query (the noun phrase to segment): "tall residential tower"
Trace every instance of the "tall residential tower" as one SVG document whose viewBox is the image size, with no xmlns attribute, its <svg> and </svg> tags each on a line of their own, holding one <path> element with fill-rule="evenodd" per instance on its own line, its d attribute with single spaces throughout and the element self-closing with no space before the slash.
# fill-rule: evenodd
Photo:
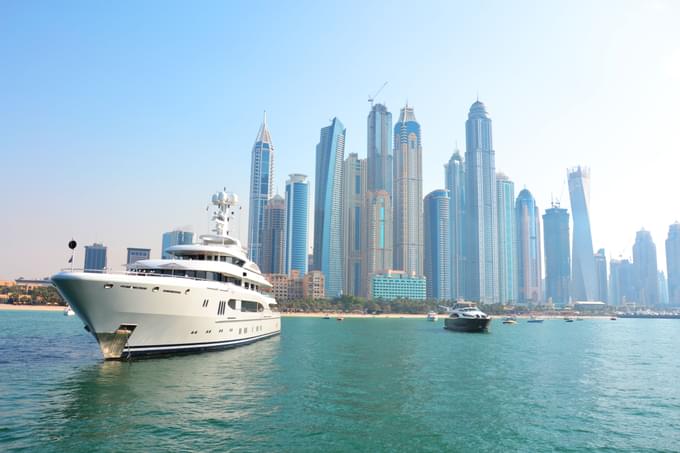
<svg viewBox="0 0 680 453">
<path fill-rule="evenodd" d="M 559 203 L 553 203 L 552 207 L 546 210 L 543 216 L 544 234 L 544 239 L 546 299 L 559 307 L 563 307 L 569 303 L 571 276 L 570 243 L 569 234 L 569 215 L 568 210 L 560 207 Z"/>
<path fill-rule="evenodd" d="M 289 274 L 293 271 L 297 271 L 300 276 L 304 276 L 308 270 L 308 227 L 309 217 L 308 213 L 309 207 L 309 187 L 306 175 L 300 174 L 291 174 L 285 185 L 286 221 L 286 226 L 285 231 L 286 237 L 285 244 L 284 273 Z"/>
<path fill-rule="evenodd" d="M 669 227 L 668 236 L 665 243 L 667 267 L 667 282 L 668 288 L 669 304 L 675 307 L 680 306 L 680 223 L 676 222 Z"/>
<path fill-rule="evenodd" d="M 367 177 L 367 160 L 358 158 L 357 153 L 350 153 L 344 162 L 343 177 L 343 201 L 344 205 L 343 210 L 344 258 L 345 267 L 344 272 L 345 280 L 343 293 L 354 296 L 362 296 L 366 291 L 364 287 L 365 277 L 364 250 L 366 238 L 366 231 L 363 227 L 363 218 L 365 214 L 366 185 Z"/>
<path fill-rule="evenodd" d="M 341 294 L 343 289 L 343 267 L 344 263 L 343 250 L 342 216 L 343 208 L 342 172 L 343 168 L 346 130 L 338 118 L 333 118 L 330 125 L 321 129 L 319 142 L 316 147 L 316 170 L 315 193 L 314 222 L 314 270 L 319 270 L 324 274 L 325 292 L 326 296 L 332 298 Z"/>
<path fill-rule="evenodd" d="M 593 246 L 590 224 L 589 202 L 590 180 L 590 172 L 588 168 L 576 167 L 568 171 L 568 183 L 572 210 L 573 222 L 572 280 L 572 298 L 576 301 L 593 301 L 597 299 L 597 284 Z"/>
<path fill-rule="evenodd" d="M 498 281 L 497 205 L 495 158 L 492 141 L 492 123 L 483 103 L 477 101 L 471 105 L 466 124 L 466 225 L 466 298 L 480 303 L 495 303 L 499 302 Z"/>
<path fill-rule="evenodd" d="M 367 188 L 363 190 L 374 191 L 386 190 L 392 196 L 393 183 L 392 115 L 383 104 L 374 104 L 372 108 L 367 120 Z"/>
<path fill-rule="evenodd" d="M 542 299 L 542 283 L 540 233 L 540 219 L 539 210 L 532 194 L 526 188 L 519 193 L 516 202 L 517 240 L 518 260 L 519 302 L 538 304 Z"/>
<path fill-rule="evenodd" d="M 394 267 L 411 275 L 423 276 L 423 196 L 421 128 L 415 117 L 413 108 L 406 105 L 401 111 L 399 119 L 394 128 L 394 185 L 393 189 L 394 251 Z"/>
<path fill-rule="evenodd" d="M 450 266 L 451 262 L 450 253 L 450 218 L 449 194 L 447 190 L 435 190 L 427 195 L 424 200 L 424 271 L 426 279 L 426 291 L 428 299 L 441 300 L 451 300 L 451 293 Z"/>
<path fill-rule="evenodd" d="M 249 209 L 248 240 L 248 251 L 250 259 L 260 265 L 262 264 L 262 236 L 264 228 L 264 209 L 273 192 L 274 150 L 269 130 L 268 131 L 266 111 L 262 123 L 251 152 L 251 167 Z"/>
<path fill-rule="evenodd" d="M 498 172 L 496 178 L 497 200 L 498 248 L 499 254 L 498 263 L 499 267 L 498 271 L 499 301 L 504 304 L 517 302 L 518 294 L 517 263 L 517 249 L 515 213 L 515 206 L 514 183 L 505 175 Z"/>
<path fill-rule="evenodd" d="M 452 301 L 464 297 L 465 244 L 464 246 L 465 230 L 465 169 L 463 159 L 458 149 L 456 149 L 449 161 L 445 166 L 445 178 L 446 188 L 449 192 L 450 220 L 450 235 L 451 262 L 450 269 L 451 287 L 450 292 Z"/>
</svg>

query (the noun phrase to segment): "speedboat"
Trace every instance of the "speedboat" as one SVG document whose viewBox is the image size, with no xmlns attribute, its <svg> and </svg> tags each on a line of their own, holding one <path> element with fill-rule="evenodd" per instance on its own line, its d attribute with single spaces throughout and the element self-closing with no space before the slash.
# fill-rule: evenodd
<svg viewBox="0 0 680 453">
<path fill-rule="evenodd" d="M 569 316 L 568 316 L 563 319 L 567 322 L 574 322 L 574 318 Z"/>
<path fill-rule="evenodd" d="M 229 235 L 229 223 L 238 199 L 233 193 L 219 192 L 212 196 L 214 227 L 211 234 L 201 235 L 199 243 L 175 245 L 164 250 L 171 258 L 141 260 L 129 265 L 125 272 L 116 272 L 84 270 L 79 271 L 67 270 L 53 275 L 51 279 L 59 292 L 83 322 L 86 330 L 94 336 L 106 360 L 119 360 L 148 355 L 197 352 L 235 347 L 278 335 L 281 329 L 280 316 L 275 299 L 270 295 L 272 286 L 264 277 L 256 263 L 249 259 L 239 240 Z"/>
<path fill-rule="evenodd" d="M 450 311 L 450 315 L 445 320 L 445 329 L 463 332 L 482 332 L 487 331 L 492 318 L 477 308 L 474 303 L 462 302 L 458 302 Z"/>
<path fill-rule="evenodd" d="M 515 317 L 507 317 L 503 319 L 502 323 L 505 324 L 517 324 Z"/>
<path fill-rule="evenodd" d="M 616 316 L 612 316 L 611 315 L 610 320 L 614 321 L 618 319 L 617 318 Z"/>
<path fill-rule="evenodd" d="M 429 312 L 427 315 L 427 321 L 434 322 L 436 322 L 438 319 L 438 314 L 435 312 Z"/>
<path fill-rule="evenodd" d="M 71 316 L 75 315 L 75 313 L 71 308 L 71 307 L 67 305 L 64 309 L 63 313 L 65 317 L 66 316 Z"/>
<path fill-rule="evenodd" d="M 527 322 L 530 323 L 541 323 L 545 320 L 544 319 L 540 318 L 538 318 L 535 316 L 531 316 Z"/>
</svg>

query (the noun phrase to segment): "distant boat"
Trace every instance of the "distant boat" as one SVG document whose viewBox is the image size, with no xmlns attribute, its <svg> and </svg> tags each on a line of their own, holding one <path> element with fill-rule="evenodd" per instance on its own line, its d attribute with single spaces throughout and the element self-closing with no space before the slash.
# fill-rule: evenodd
<svg viewBox="0 0 680 453">
<path fill-rule="evenodd" d="M 507 317 L 503 319 L 502 323 L 505 324 L 517 324 L 517 322 L 515 318 L 513 317 Z"/>
<path fill-rule="evenodd" d="M 437 313 L 433 312 L 429 312 L 427 315 L 427 321 L 434 322 L 438 321 L 438 317 Z"/>
<path fill-rule="evenodd" d="M 339 321 L 343 321 L 344 319 L 344 317 L 337 317 L 336 320 Z"/>
<path fill-rule="evenodd" d="M 545 320 L 544 319 L 540 318 L 538 318 L 535 316 L 531 316 L 527 322 L 530 323 L 541 323 Z"/>
<path fill-rule="evenodd" d="M 582 321 L 585 319 L 581 317 L 577 317 L 576 320 L 578 321 Z"/>
<path fill-rule="evenodd" d="M 75 313 L 70 306 L 67 305 L 64 310 L 63 312 L 64 316 L 71 316 L 75 315 Z"/>
<path fill-rule="evenodd" d="M 617 318 L 616 316 L 612 316 L 611 318 L 610 316 L 610 320 L 614 321 L 618 319 Z"/>
<path fill-rule="evenodd" d="M 330 315 L 326 314 L 323 318 L 324 319 L 331 319 Z"/>
<path fill-rule="evenodd" d="M 571 317 L 568 316 L 563 319 L 567 322 L 574 322 L 574 318 L 572 317 Z"/>
</svg>

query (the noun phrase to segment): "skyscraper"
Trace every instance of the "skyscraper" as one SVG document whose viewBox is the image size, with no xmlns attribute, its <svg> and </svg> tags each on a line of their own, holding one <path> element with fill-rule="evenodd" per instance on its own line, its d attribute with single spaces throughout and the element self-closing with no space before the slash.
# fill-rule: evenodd
<svg viewBox="0 0 680 453">
<path fill-rule="evenodd" d="M 165 252 L 168 248 L 175 245 L 192 244 L 194 240 L 194 234 L 193 232 L 178 230 L 174 230 L 169 232 L 163 233 L 162 238 L 162 247 L 161 247 L 163 259 L 170 259 L 171 255 Z"/>
<path fill-rule="evenodd" d="M 543 214 L 546 278 L 546 299 L 551 301 L 557 306 L 562 307 L 568 304 L 569 299 L 571 276 L 569 227 L 569 214 L 567 209 L 560 208 L 559 203 L 553 203 L 552 207 Z"/>
<path fill-rule="evenodd" d="M 343 177 L 343 200 L 344 204 L 343 211 L 343 223 L 345 268 L 344 272 L 345 278 L 344 293 L 354 296 L 361 296 L 365 294 L 364 284 L 365 280 L 365 254 L 363 250 L 366 239 L 366 231 L 363 227 L 363 218 L 365 214 L 366 185 L 367 177 L 367 160 L 358 158 L 357 153 L 350 153 L 344 162 Z"/>
<path fill-rule="evenodd" d="M 319 270 L 324 274 L 325 292 L 328 297 L 336 297 L 342 293 L 343 287 L 343 248 L 342 219 L 343 203 L 342 176 L 346 131 L 339 119 L 333 118 L 330 125 L 321 129 L 319 142 L 316 148 L 316 174 L 314 220 L 314 270 Z"/>
<path fill-rule="evenodd" d="M 84 268 L 84 272 L 100 272 L 107 268 L 107 247 L 99 243 L 95 243 L 85 247 Z"/>
<path fill-rule="evenodd" d="M 599 249 L 597 253 L 594 256 L 597 285 L 597 301 L 608 303 L 608 289 L 607 266 L 606 254 L 604 249 Z"/>
<path fill-rule="evenodd" d="M 465 170 L 464 163 L 459 151 L 456 149 L 448 163 L 445 166 L 445 172 L 446 188 L 449 192 L 450 199 L 449 203 L 450 209 L 450 229 L 451 237 L 450 241 L 451 255 L 451 263 L 450 267 L 451 281 L 451 299 L 456 300 L 460 298 L 464 298 L 465 244 L 464 246 L 465 230 Z"/>
<path fill-rule="evenodd" d="M 385 190 L 392 196 L 393 184 L 392 125 L 392 115 L 383 104 L 374 104 L 372 108 L 367 120 L 367 166 L 368 164 L 367 187 L 368 191 L 376 191 Z"/>
<path fill-rule="evenodd" d="M 516 208 L 518 264 L 518 293 L 520 302 L 536 304 L 542 300 L 542 283 L 540 233 L 540 219 L 539 210 L 532 194 L 526 188 L 519 192 L 516 202 Z"/>
<path fill-rule="evenodd" d="M 251 160 L 250 194 L 249 203 L 248 247 L 249 258 L 261 266 L 262 264 L 262 235 L 264 227 L 264 209 L 267 202 L 272 196 L 273 188 L 274 156 L 274 148 L 267 125 L 266 111 L 259 131 L 252 149 Z"/>
<path fill-rule="evenodd" d="M 270 274 L 279 274 L 284 273 L 285 251 L 285 218 L 286 204 L 283 198 L 277 194 L 268 201 L 265 207 L 264 214 L 264 220 L 262 236 L 262 246 L 261 269 L 263 273 Z"/>
<path fill-rule="evenodd" d="M 676 222 L 669 227 L 668 236 L 665 243 L 667 267 L 668 279 L 667 277 L 668 285 L 669 304 L 673 306 L 680 306 L 680 223 Z"/>
<path fill-rule="evenodd" d="M 573 220 L 572 282 L 572 298 L 576 301 L 593 301 L 597 299 L 597 285 L 594 256 L 589 216 L 589 202 L 590 172 L 588 168 L 582 167 L 575 167 L 568 172 L 568 181 Z"/>
<path fill-rule="evenodd" d="M 366 198 L 366 206 L 365 225 L 363 229 L 367 232 L 366 239 L 365 254 L 366 272 L 364 286 L 365 296 L 370 298 L 370 283 L 373 275 L 386 274 L 393 266 L 393 241 L 392 230 L 393 226 L 391 200 L 390 194 L 385 190 L 374 192 L 368 192 Z"/>
<path fill-rule="evenodd" d="M 421 129 L 415 117 L 413 108 L 406 105 L 401 111 L 399 119 L 394 128 L 394 168 L 393 205 L 394 267 L 409 274 L 423 275 L 423 229 L 422 154 Z"/>
<path fill-rule="evenodd" d="M 299 272 L 299 276 L 303 276 L 307 273 L 308 267 L 308 217 L 309 201 L 308 196 L 309 190 L 307 176 L 302 174 L 291 174 L 286 182 L 285 191 L 286 213 L 286 225 L 285 232 L 286 236 L 285 245 L 284 273 L 289 274 L 294 270 Z"/>
<path fill-rule="evenodd" d="M 498 247 L 499 255 L 498 261 L 499 267 L 498 271 L 499 301 L 502 303 L 513 303 L 517 301 L 518 294 L 517 265 L 517 252 L 516 233 L 514 183 L 505 175 L 501 173 L 497 173 L 496 178 L 497 200 Z"/>
<path fill-rule="evenodd" d="M 495 303 L 499 301 L 498 282 L 497 205 L 495 162 L 495 153 L 492 142 L 492 123 L 483 103 L 477 101 L 471 105 L 466 124 L 466 152 L 465 156 L 466 172 L 466 264 L 466 298 L 483 303 Z"/>
<path fill-rule="evenodd" d="M 623 305 L 627 303 L 633 303 L 637 301 L 634 272 L 634 265 L 627 259 L 620 258 L 618 259 L 610 259 L 609 290 L 608 296 L 610 305 Z"/>
<path fill-rule="evenodd" d="M 658 305 L 659 301 L 658 286 L 658 275 L 656 248 L 649 231 L 642 229 L 636 233 L 636 239 L 633 248 L 633 261 L 637 294 L 637 302 L 645 306 L 651 306 Z"/>
<path fill-rule="evenodd" d="M 428 194 L 424 200 L 424 271 L 426 279 L 426 292 L 428 299 L 441 300 L 451 300 L 450 290 L 451 288 L 450 269 L 451 260 L 450 255 L 450 218 L 449 194 L 447 190 L 435 190 Z"/>
</svg>

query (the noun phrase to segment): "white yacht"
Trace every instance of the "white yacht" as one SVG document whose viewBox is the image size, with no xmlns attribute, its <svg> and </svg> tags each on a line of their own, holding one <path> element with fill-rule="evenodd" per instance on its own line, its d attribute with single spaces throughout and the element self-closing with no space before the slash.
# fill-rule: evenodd
<svg viewBox="0 0 680 453">
<path fill-rule="evenodd" d="M 264 278 L 256 264 L 249 260 L 239 241 L 229 235 L 228 228 L 234 206 L 239 202 L 235 194 L 219 192 L 212 196 L 212 202 L 216 207 L 213 217 L 215 224 L 212 234 L 200 236 L 200 243 L 173 246 L 165 250 L 172 258 L 142 260 L 128 266 L 127 271 L 119 273 L 78 271 L 64 271 L 52 276 L 52 281 L 66 301 L 85 324 L 85 328 L 96 338 L 105 359 L 124 359 L 144 355 L 195 352 L 239 346 L 280 334 L 280 317 L 275 299 L 270 296 L 271 284 Z"/>
<path fill-rule="evenodd" d="M 436 322 L 438 319 L 438 314 L 435 312 L 429 312 L 427 315 L 427 321 L 434 322 Z"/>
</svg>

